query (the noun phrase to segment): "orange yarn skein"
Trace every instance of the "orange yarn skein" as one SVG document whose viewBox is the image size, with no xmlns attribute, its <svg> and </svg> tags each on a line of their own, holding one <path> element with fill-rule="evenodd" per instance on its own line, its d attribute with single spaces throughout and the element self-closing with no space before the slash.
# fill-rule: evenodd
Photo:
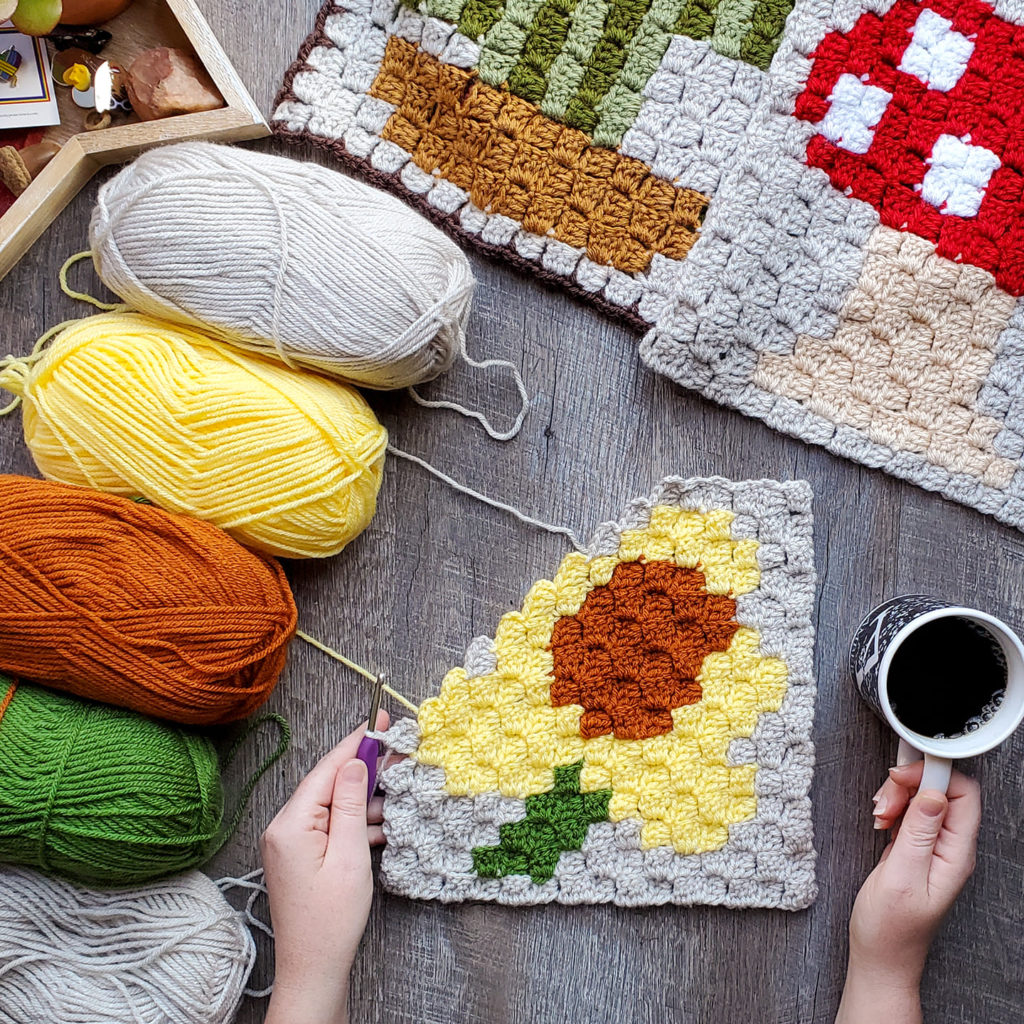
<svg viewBox="0 0 1024 1024">
<path fill-rule="evenodd" d="M 74 694 L 185 724 L 213 725 L 245 717 L 267 700 L 284 665 L 288 642 L 296 630 L 297 612 L 286 577 L 275 559 L 247 550 L 215 526 L 128 499 L 83 488 L 3 474 L 0 485 L 0 670 Z"/>
</svg>

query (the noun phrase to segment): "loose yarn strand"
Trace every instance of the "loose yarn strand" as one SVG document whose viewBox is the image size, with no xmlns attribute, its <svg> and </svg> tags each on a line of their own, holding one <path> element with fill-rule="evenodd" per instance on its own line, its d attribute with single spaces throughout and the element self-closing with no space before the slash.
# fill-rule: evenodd
<svg viewBox="0 0 1024 1024">
<path fill-rule="evenodd" d="M 506 503 L 488 496 L 460 483 L 423 459 L 397 448 L 389 442 L 387 449 L 391 454 L 421 467 L 457 491 L 473 498 L 489 506 L 506 512 L 525 524 L 541 529 L 549 533 L 566 537 L 581 554 L 587 550 L 576 534 L 571 528 L 549 523 L 535 518 Z"/>
<path fill-rule="evenodd" d="M 273 940 L 274 934 L 272 927 L 253 913 L 254 904 L 261 896 L 268 895 L 268 889 L 263 881 L 264 875 L 264 868 L 257 868 L 240 877 L 228 876 L 215 880 L 214 884 L 224 893 L 236 888 L 241 888 L 249 890 L 245 906 L 243 911 L 250 926 L 261 931 Z"/>
<path fill-rule="evenodd" d="M 361 675 L 375 686 L 379 678 L 367 669 L 300 629 L 297 629 L 295 635 L 330 657 L 336 660 L 350 669 Z M 383 691 L 407 709 L 414 713 L 418 712 L 419 707 L 403 695 L 385 683 L 382 687 Z"/>
<path fill-rule="evenodd" d="M 287 720 L 275 713 L 267 713 L 252 721 L 234 742 L 222 762 L 222 772 L 231 766 L 244 743 L 265 723 L 272 722 L 278 726 L 279 738 L 277 746 L 273 752 L 266 757 L 246 783 L 241 792 L 231 819 L 216 838 L 210 853 L 211 857 L 218 852 L 236 831 L 253 792 L 260 779 L 271 766 L 286 752 L 291 740 L 291 729 Z"/>
<path fill-rule="evenodd" d="M 70 256 L 61 267 L 59 273 L 59 280 L 61 289 L 68 297 L 88 303 L 101 310 L 108 311 L 126 311 L 131 308 L 125 302 L 118 302 L 112 303 L 103 301 L 88 293 L 75 290 L 69 285 L 67 277 L 69 269 L 78 262 L 86 258 L 92 258 L 93 254 L 90 248 Z"/>
<path fill-rule="evenodd" d="M 263 868 L 258 868 L 238 878 L 227 877 L 216 880 L 214 884 L 225 894 L 236 887 L 250 890 L 242 911 L 249 926 L 264 933 L 272 941 L 276 938 L 272 927 L 255 915 L 253 909 L 256 902 L 261 896 L 268 895 L 267 887 L 262 880 L 264 875 Z M 273 982 L 264 989 L 244 988 L 243 996 L 255 999 L 267 998 L 273 993 Z"/>
<path fill-rule="evenodd" d="M 509 368 L 521 400 L 520 409 L 511 427 L 505 431 L 497 431 L 483 412 L 471 409 L 456 402 L 442 399 L 434 400 L 425 399 L 411 385 L 407 390 L 410 397 L 419 405 L 426 408 L 451 410 L 480 423 L 491 438 L 500 441 L 507 441 L 517 436 L 521 429 L 529 410 L 530 397 L 524 381 L 518 369 L 511 361 L 494 358 L 477 361 L 468 355 L 465 334 L 460 332 L 460 353 L 463 360 L 468 366 L 483 370 L 495 367 Z"/>
<path fill-rule="evenodd" d="M 0 361 L 0 387 L 12 391 L 18 391 L 28 377 L 32 367 L 43 357 L 45 347 L 52 338 L 68 327 L 80 322 L 79 318 L 60 322 L 38 337 L 29 354 L 25 356 L 16 356 L 9 354 Z M 22 395 L 17 393 L 9 404 L 0 409 L 0 419 L 15 411 L 22 403 Z"/>
</svg>

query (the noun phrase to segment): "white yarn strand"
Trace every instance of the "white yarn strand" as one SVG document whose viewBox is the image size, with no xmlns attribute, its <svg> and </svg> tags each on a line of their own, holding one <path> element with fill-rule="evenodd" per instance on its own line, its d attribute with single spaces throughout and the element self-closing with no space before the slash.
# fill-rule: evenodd
<svg viewBox="0 0 1024 1024">
<path fill-rule="evenodd" d="M 256 916 L 254 910 L 255 904 L 261 896 L 270 896 L 264 880 L 264 869 L 258 868 L 238 878 L 230 877 L 219 878 L 214 883 L 221 892 L 225 893 L 235 888 L 241 888 L 249 890 L 243 912 L 250 928 L 262 931 L 272 942 L 275 938 L 272 926 Z M 269 997 L 273 991 L 273 983 L 263 989 L 246 988 L 243 994 L 249 998 L 260 999 Z"/>
<path fill-rule="evenodd" d="M 521 511 L 514 506 L 488 496 L 472 488 L 462 484 L 424 460 L 389 443 L 387 447 L 388 452 L 397 457 L 421 467 L 455 490 L 473 498 L 493 508 L 506 512 L 525 524 L 538 528 L 549 533 L 566 537 L 578 551 L 585 552 L 586 548 L 575 532 L 571 528 L 546 522 L 535 518 Z"/>
<path fill-rule="evenodd" d="M 466 364 L 477 369 L 489 369 L 493 367 L 503 367 L 511 370 L 513 380 L 520 397 L 520 409 L 512 426 L 503 432 L 493 427 L 485 414 L 477 410 L 473 410 L 451 400 L 426 400 L 411 386 L 406 390 L 410 397 L 421 407 L 453 410 L 480 423 L 491 438 L 500 441 L 508 441 L 517 436 L 521 429 L 529 410 L 530 397 L 524 381 L 516 366 L 511 361 L 493 358 L 477 361 L 470 357 L 466 349 L 465 337 L 463 335 L 460 351 L 461 357 Z"/>
<path fill-rule="evenodd" d="M 196 870 L 136 889 L 104 891 L 86 889 L 25 869 L 7 866 L 0 871 L 0 1024 L 52 1021 L 62 1024 L 226 1024 L 233 1019 L 255 959 L 255 947 L 242 912 L 232 909 L 214 882 Z"/>
<path fill-rule="evenodd" d="M 90 227 L 90 240 L 97 272 L 106 285 L 132 307 L 148 314 L 197 327 L 234 344 L 374 389 L 403 388 L 430 380 L 448 368 L 461 349 L 474 283 L 467 257 L 447 236 L 396 198 L 348 176 L 312 163 L 195 141 L 148 150 L 101 188 Z"/>
</svg>

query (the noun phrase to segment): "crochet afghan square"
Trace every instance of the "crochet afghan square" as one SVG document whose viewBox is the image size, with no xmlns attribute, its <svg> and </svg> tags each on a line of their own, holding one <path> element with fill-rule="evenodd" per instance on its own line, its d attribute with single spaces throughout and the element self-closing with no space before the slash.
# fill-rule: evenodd
<svg viewBox="0 0 1024 1024">
<path fill-rule="evenodd" d="M 688 259 L 675 280 L 675 295 L 641 345 L 641 356 L 655 369 L 789 433 L 967 504 L 1021 529 L 1024 522 L 1024 1 L 1016 0 L 800 0 L 789 20 L 759 105 L 731 170 L 725 175 Z"/>
<path fill-rule="evenodd" d="M 734 907 L 805 908 L 816 896 L 811 812 L 814 576 L 810 487 L 805 482 L 670 478 L 649 497 L 633 501 L 621 519 L 601 525 L 586 550 L 566 555 L 553 578 L 532 585 L 520 610 L 503 616 L 493 638 L 479 637 L 469 645 L 464 666 L 448 672 L 438 694 L 384 734 L 391 749 L 409 756 L 383 770 L 385 849 L 381 868 L 387 889 L 406 896 L 446 901 L 491 900 L 503 903 L 723 904 Z"/>
<path fill-rule="evenodd" d="M 327 148 L 470 243 L 583 295 L 620 319 L 647 329 L 668 302 L 673 280 L 698 236 L 699 228 L 724 168 L 730 165 L 754 109 L 793 0 L 343 0 L 328 2 L 285 80 L 272 121 L 277 135 Z"/>
<path fill-rule="evenodd" d="M 621 0 L 345 0 L 327 5 L 286 79 L 273 120 L 278 135 L 327 147 L 470 243 L 561 284 L 646 332 L 640 353 L 651 368 L 783 431 L 1024 527 L 1024 0 Z"/>
</svg>

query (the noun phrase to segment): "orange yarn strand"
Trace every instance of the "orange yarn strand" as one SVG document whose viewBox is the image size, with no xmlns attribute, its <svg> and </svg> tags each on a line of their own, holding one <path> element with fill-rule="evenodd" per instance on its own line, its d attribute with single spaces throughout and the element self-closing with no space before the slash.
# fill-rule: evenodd
<svg viewBox="0 0 1024 1024">
<path fill-rule="evenodd" d="M 82 488 L 14 476 L 0 476 L 0 670 L 75 694 L 185 724 L 218 724 L 246 717 L 268 698 L 284 665 L 288 642 L 296 630 L 297 612 L 284 572 L 273 558 L 250 552 L 213 525 L 119 497 Z"/>
<path fill-rule="evenodd" d="M 17 683 L 12 681 L 5 695 L 0 702 L 0 721 L 2 721 L 4 715 L 13 698 L 15 692 L 17 688 Z"/>
</svg>

